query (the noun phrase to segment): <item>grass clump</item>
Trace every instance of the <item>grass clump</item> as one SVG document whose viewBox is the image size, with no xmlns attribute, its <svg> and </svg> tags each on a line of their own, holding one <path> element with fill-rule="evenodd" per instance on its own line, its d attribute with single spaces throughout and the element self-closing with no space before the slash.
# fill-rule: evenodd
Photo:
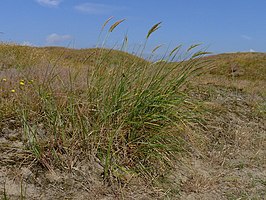
<svg viewBox="0 0 266 200">
<path fill-rule="evenodd" d="M 79 159 L 93 155 L 99 159 L 104 169 L 103 175 L 106 180 L 113 178 L 121 179 L 123 175 L 133 171 L 150 177 L 162 172 L 168 168 L 176 156 L 175 152 L 180 152 L 183 146 L 181 127 L 185 125 L 193 110 L 193 104 L 187 100 L 186 95 L 182 93 L 182 88 L 189 79 L 200 72 L 206 61 L 196 59 L 206 53 L 199 51 L 194 54 L 187 60 L 182 62 L 169 64 L 168 62 L 177 56 L 180 46 L 172 50 L 170 55 L 163 58 L 164 62 L 149 62 L 112 49 L 96 48 L 96 54 L 88 55 L 89 65 L 85 62 L 75 67 L 56 62 L 37 67 L 31 66 L 22 70 L 14 70 L 12 77 L 7 77 L 17 84 L 1 84 L 0 89 L 7 91 L 1 97 L 1 107 L 6 99 L 12 98 L 13 101 L 9 103 L 15 112 L 22 125 L 25 142 L 39 163 L 51 170 L 57 167 L 64 169 L 72 170 Z M 120 20 L 111 25 L 105 38 L 108 38 L 110 33 L 124 20 Z M 149 30 L 146 40 L 159 28 L 160 22 Z M 112 57 L 121 54 L 128 55 L 122 59 L 117 60 Z M 189 52 L 197 46 L 191 46 Z M 1 76 L 6 75 L 3 71 Z"/>
</svg>

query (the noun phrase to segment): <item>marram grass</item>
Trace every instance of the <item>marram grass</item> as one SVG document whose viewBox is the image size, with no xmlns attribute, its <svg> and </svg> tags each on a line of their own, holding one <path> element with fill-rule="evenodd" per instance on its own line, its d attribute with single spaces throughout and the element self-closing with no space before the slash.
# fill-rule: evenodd
<svg viewBox="0 0 266 200">
<path fill-rule="evenodd" d="M 176 158 L 176 152 L 180 152 L 184 147 L 184 140 L 182 136 L 182 127 L 188 123 L 187 119 L 193 114 L 193 104 L 187 100 L 186 95 L 182 93 L 182 88 L 189 79 L 201 72 L 206 63 L 196 59 L 206 53 L 198 51 L 187 60 L 176 63 L 172 62 L 178 55 L 181 46 L 177 46 L 168 55 L 163 58 L 164 62 L 148 62 L 129 55 L 126 61 L 121 59 L 112 62 L 110 55 L 117 56 L 112 49 L 97 49 L 97 53 L 90 55 L 85 59 L 90 59 L 89 65 L 85 63 L 75 66 L 68 66 L 58 59 L 58 61 L 34 65 L 38 59 L 34 56 L 34 62 L 30 62 L 30 66 L 26 67 L 24 61 L 22 69 L 15 69 L 5 77 L 4 71 L 0 72 L 1 83 L 0 106 L 10 108 L 5 113 L 1 111 L 1 117 L 11 115 L 21 122 L 21 126 L 26 139 L 25 143 L 40 164 L 50 170 L 57 167 L 72 170 L 79 159 L 95 156 L 99 159 L 104 168 L 103 174 L 105 179 L 109 180 L 114 177 L 119 179 L 121 174 L 135 172 L 149 177 L 165 171 Z M 160 28 L 161 23 L 157 23 L 148 31 L 144 47 L 140 54 L 142 54 L 149 38 L 154 32 Z M 111 25 L 104 40 L 108 38 L 110 33 L 125 20 L 120 20 Z M 102 32 L 111 20 L 111 18 L 105 22 Z M 189 52 L 197 46 L 190 46 Z M 33 50 L 30 55 L 38 55 Z M 64 57 L 64 52 L 60 55 Z"/>
</svg>

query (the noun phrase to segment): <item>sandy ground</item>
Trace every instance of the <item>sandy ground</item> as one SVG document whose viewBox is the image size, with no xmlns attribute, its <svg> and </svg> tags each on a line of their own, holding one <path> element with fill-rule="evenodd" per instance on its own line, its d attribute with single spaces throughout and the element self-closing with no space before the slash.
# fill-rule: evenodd
<svg viewBox="0 0 266 200">
<path fill-rule="evenodd" d="M 21 129 L 16 126 L 17 122 L 11 119 L 4 119 L 5 124 L 0 131 L 0 198 L 7 199 L 99 199 L 105 200 L 118 199 L 185 199 L 189 200 L 200 199 L 213 200 L 232 199 L 266 199 L 266 132 L 265 115 L 258 110 L 258 105 L 266 101 L 261 96 L 248 94 L 239 90 L 209 85 L 194 87 L 190 94 L 193 98 L 202 100 L 202 106 L 206 111 L 203 115 L 205 119 L 201 127 L 194 127 L 189 130 L 191 146 L 190 154 L 178 160 L 174 170 L 169 173 L 167 182 L 163 188 L 152 186 L 134 178 L 126 184 L 103 184 L 102 177 L 103 168 L 97 160 L 88 158 L 77 164 L 72 171 L 46 170 L 37 165 L 35 160 L 22 142 Z M 197 141 L 201 139 L 202 143 Z"/>
</svg>

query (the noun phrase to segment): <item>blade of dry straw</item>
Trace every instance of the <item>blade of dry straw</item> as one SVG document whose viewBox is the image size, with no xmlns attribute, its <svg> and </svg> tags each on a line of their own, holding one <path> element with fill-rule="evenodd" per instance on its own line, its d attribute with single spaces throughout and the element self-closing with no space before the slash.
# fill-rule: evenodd
<svg viewBox="0 0 266 200">
<path fill-rule="evenodd" d="M 160 28 L 160 24 L 163 22 L 158 22 L 160 23 L 155 24 L 149 31 L 146 37 L 146 39 L 148 39 L 152 33 L 159 29 Z"/>
<path fill-rule="evenodd" d="M 118 25 L 124 21 L 125 21 L 125 19 L 121 19 L 123 20 L 120 20 L 116 22 L 110 27 L 108 32 L 112 32 Z"/>
</svg>

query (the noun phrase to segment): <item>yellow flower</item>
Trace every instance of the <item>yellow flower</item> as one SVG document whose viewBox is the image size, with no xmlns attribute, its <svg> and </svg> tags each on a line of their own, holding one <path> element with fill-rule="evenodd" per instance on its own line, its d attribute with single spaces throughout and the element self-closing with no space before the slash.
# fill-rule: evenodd
<svg viewBox="0 0 266 200">
<path fill-rule="evenodd" d="M 23 86 L 26 84 L 22 81 L 20 81 L 20 85 Z"/>
<path fill-rule="evenodd" d="M 10 91 L 13 93 L 15 93 L 15 90 L 13 89 Z"/>
<path fill-rule="evenodd" d="M 6 82 L 8 80 L 5 78 L 3 78 L 2 81 Z"/>
</svg>

